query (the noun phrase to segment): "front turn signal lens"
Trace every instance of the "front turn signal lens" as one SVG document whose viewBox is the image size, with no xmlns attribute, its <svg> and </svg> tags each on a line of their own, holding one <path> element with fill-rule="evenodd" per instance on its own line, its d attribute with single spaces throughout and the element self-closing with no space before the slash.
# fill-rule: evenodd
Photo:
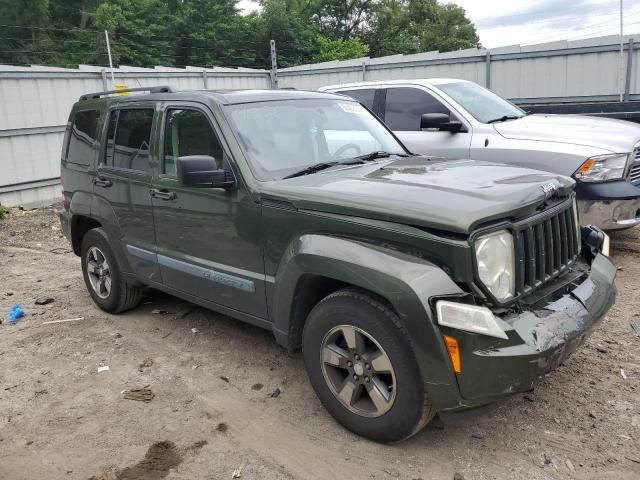
<svg viewBox="0 0 640 480">
<path fill-rule="evenodd" d="M 580 166 L 576 172 L 577 174 L 584 175 L 588 174 L 596 165 L 596 161 L 592 158 L 588 159 Z"/>
<path fill-rule="evenodd" d="M 443 335 L 443 337 L 448 353 L 451 363 L 453 369 L 456 374 L 460 374 L 462 370 L 460 352 L 458 342 L 455 338 L 447 335 Z"/>
</svg>

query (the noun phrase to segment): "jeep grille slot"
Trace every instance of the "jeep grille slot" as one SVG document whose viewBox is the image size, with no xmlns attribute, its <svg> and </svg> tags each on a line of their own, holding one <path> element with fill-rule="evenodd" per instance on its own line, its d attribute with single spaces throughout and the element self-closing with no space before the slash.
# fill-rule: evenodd
<svg viewBox="0 0 640 480">
<path fill-rule="evenodd" d="M 529 292 L 539 286 L 564 272 L 577 258 L 580 248 L 576 240 L 578 227 L 575 223 L 572 207 L 565 204 L 560 211 L 556 209 L 515 225 L 516 231 L 517 268 L 516 275 L 516 292 L 518 296 Z"/>
</svg>

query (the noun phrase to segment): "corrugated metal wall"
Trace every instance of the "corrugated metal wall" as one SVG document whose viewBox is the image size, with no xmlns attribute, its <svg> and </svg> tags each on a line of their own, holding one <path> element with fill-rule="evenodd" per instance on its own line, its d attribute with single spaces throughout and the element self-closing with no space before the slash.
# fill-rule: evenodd
<svg viewBox="0 0 640 480">
<path fill-rule="evenodd" d="M 619 37 L 613 36 L 569 42 L 565 41 L 529 46 L 508 46 L 489 51 L 473 49 L 446 53 L 428 52 L 411 55 L 398 55 L 372 59 L 368 57 L 345 61 L 300 66 L 277 70 L 279 88 L 291 87 L 314 90 L 322 86 L 362 81 L 440 77 L 463 78 L 487 86 L 500 95 L 518 102 L 539 103 L 581 99 L 616 101 L 628 75 L 627 99 L 640 99 L 640 43 L 626 36 L 622 64 L 619 55 Z M 23 68 L 0 66 L 0 203 L 7 205 L 27 205 L 48 203 L 59 197 L 59 159 L 64 127 L 71 105 L 84 93 L 103 90 L 112 83 L 98 67 L 82 66 L 75 70 L 40 67 Z M 122 67 L 115 71 L 117 84 L 126 84 L 131 87 L 161 85 L 169 85 L 182 90 L 209 88 L 271 88 L 271 74 L 265 70 L 216 68 L 205 70 L 189 67 L 185 69 L 157 67 L 153 69 Z M 618 75 L 622 71 L 622 86 Z"/>
<path fill-rule="evenodd" d="M 292 67 L 278 71 L 279 86 L 303 89 L 316 89 L 322 86 L 362 81 L 426 78 L 457 78 L 469 80 L 489 87 L 501 96 L 514 100 L 534 99 L 547 100 L 582 96 L 611 97 L 619 94 L 621 86 L 618 72 L 620 68 L 619 35 L 576 41 L 563 41 L 531 46 L 511 46 L 487 50 L 470 49 L 446 53 L 430 52 L 412 55 L 400 55 L 371 59 L 367 57 L 353 60 Z M 630 95 L 640 95 L 640 41 L 633 44 L 630 74 Z M 622 65 L 624 87 L 631 36 L 623 38 L 625 44 Z"/>
<path fill-rule="evenodd" d="M 78 69 L 64 69 L 48 67 L 22 67 L 0 66 L 0 204 L 7 206 L 22 205 L 28 206 L 49 204 L 60 199 L 59 173 L 60 156 L 65 126 L 71 107 L 82 94 L 112 89 L 110 76 L 95 67 L 82 66 Z M 207 70 L 192 68 L 183 69 L 158 67 L 154 69 L 122 67 L 114 71 L 116 84 L 125 84 L 130 87 L 168 85 L 180 90 L 236 88 L 271 88 L 270 72 L 262 70 L 216 68 Z"/>
</svg>

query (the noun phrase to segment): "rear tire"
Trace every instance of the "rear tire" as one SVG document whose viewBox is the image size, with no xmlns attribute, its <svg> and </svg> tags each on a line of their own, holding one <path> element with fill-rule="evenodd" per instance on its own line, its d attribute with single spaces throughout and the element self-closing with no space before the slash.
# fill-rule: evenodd
<svg viewBox="0 0 640 480">
<path fill-rule="evenodd" d="M 119 313 L 136 307 L 142 299 L 142 289 L 128 284 L 123 277 L 104 230 L 97 228 L 87 232 L 83 238 L 81 246 L 81 258 L 83 275 L 87 290 L 98 307 L 109 313 Z"/>
<path fill-rule="evenodd" d="M 323 405 L 336 420 L 348 429 L 364 437 L 381 442 L 399 442 L 415 434 L 432 419 L 435 413 L 426 396 L 422 378 L 406 333 L 403 329 L 396 314 L 382 302 L 363 292 L 353 289 L 344 289 L 330 295 L 317 304 L 309 315 L 303 333 L 303 354 L 306 369 L 311 383 Z"/>
</svg>

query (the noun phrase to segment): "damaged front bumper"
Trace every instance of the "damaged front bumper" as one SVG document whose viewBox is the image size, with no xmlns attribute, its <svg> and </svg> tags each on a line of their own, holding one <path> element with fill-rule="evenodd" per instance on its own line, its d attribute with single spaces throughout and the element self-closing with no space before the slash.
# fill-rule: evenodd
<svg viewBox="0 0 640 480">
<path fill-rule="evenodd" d="M 486 404 L 506 394 L 529 391 L 549 372 L 566 360 L 585 340 L 596 325 L 600 322 L 615 300 L 616 292 L 614 283 L 616 268 L 606 255 L 597 254 L 593 260 L 589 275 L 580 282 L 572 283 L 567 292 L 558 299 L 519 314 L 502 316 L 508 341 L 459 331 L 446 332 L 456 337 L 460 346 L 462 372 L 456 376 L 461 398 L 456 405 L 444 410 Z"/>
</svg>

